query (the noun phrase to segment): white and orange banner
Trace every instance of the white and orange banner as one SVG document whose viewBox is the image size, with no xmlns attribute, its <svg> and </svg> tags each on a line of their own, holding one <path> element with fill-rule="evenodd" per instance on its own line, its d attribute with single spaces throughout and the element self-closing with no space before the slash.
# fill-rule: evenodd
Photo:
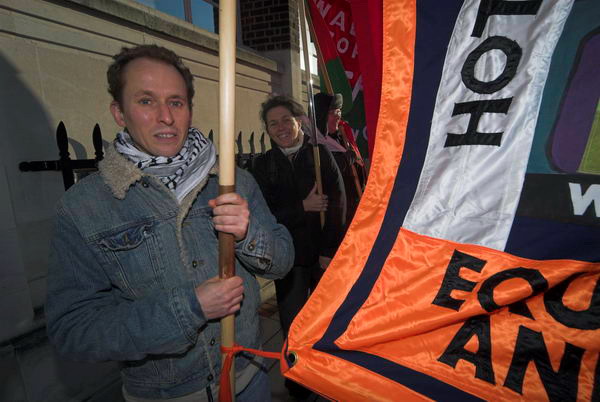
<svg viewBox="0 0 600 402">
<path fill-rule="evenodd" d="M 349 401 L 448 400 L 600 400 L 600 219 L 596 191 L 600 183 L 595 145 L 598 137 L 595 115 L 600 94 L 600 3 L 588 0 L 526 1 L 476 0 L 372 0 L 381 3 L 383 42 L 381 96 L 374 154 L 366 191 L 347 235 L 314 294 L 293 323 L 281 360 L 284 374 L 332 400 Z"/>
</svg>

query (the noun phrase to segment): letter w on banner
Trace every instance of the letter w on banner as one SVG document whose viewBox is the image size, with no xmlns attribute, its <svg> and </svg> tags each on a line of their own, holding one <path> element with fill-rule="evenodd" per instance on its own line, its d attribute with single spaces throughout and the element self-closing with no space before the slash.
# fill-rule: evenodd
<svg viewBox="0 0 600 402">
<path fill-rule="evenodd" d="M 451 400 L 600 400 L 600 111 L 600 2 L 594 0 L 518 1 L 482 0 L 380 0 L 383 17 L 383 38 L 381 98 L 373 162 L 366 191 L 348 233 L 318 287 L 292 325 L 282 359 L 284 375 L 331 399 L 344 401 Z"/>
</svg>

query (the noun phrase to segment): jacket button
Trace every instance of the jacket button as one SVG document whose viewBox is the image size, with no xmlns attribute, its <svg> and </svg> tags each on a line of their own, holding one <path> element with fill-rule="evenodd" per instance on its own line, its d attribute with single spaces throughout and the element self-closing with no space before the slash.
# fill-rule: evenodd
<svg viewBox="0 0 600 402">
<path fill-rule="evenodd" d="M 254 250 L 256 245 L 255 241 L 252 241 L 248 246 L 248 250 L 252 251 Z"/>
<path fill-rule="evenodd" d="M 207 376 L 207 380 L 209 381 L 212 381 L 214 378 L 212 374 L 210 374 Z"/>
<path fill-rule="evenodd" d="M 213 346 L 214 346 L 216 342 L 215 339 L 216 338 L 212 338 L 210 341 L 210 345 Z"/>
<path fill-rule="evenodd" d="M 192 267 L 195 268 L 198 266 L 198 262 L 195 260 L 193 261 L 192 262 Z"/>
<path fill-rule="evenodd" d="M 144 188 L 148 188 L 149 186 L 150 185 L 146 182 L 144 181 L 143 180 L 142 185 Z"/>
</svg>

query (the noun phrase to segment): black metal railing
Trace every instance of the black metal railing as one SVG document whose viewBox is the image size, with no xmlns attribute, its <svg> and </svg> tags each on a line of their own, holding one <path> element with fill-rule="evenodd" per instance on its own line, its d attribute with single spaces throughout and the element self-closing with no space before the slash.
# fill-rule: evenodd
<svg viewBox="0 0 600 402">
<path fill-rule="evenodd" d="M 75 182 L 75 175 L 79 173 L 89 172 L 97 170 L 97 163 L 104 158 L 103 151 L 101 130 L 98 124 L 95 125 L 92 135 L 92 139 L 95 152 L 95 159 L 78 159 L 74 160 L 70 158 L 67 130 L 62 120 L 58 125 L 56 131 L 56 138 L 58 149 L 59 159 L 48 161 L 27 161 L 19 163 L 19 169 L 24 172 L 47 171 L 61 171 L 66 192 Z"/>
<path fill-rule="evenodd" d="M 92 140 L 95 153 L 95 159 L 71 159 L 69 151 L 69 140 L 66 128 L 62 120 L 58 125 L 56 131 L 56 137 L 59 159 L 46 161 L 25 161 L 19 163 L 19 169 L 24 172 L 53 171 L 61 171 L 66 192 L 75 182 L 76 177 L 80 178 L 85 175 L 98 169 L 98 162 L 104 158 L 102 136 L 99 124 L 95 124 L 92 134 Z M 252 168 L 254 160 L 257 156 L 266 152 L 265 139 L 265 132 L 262 133 L 259 141 L 260 145 L 260 152 L 257 153 L 254 144 L 255 132 L 251 133 L 248 140 L 248 148 L 249 152 L 245 152 L 243 142 L 243 135 L 240 130 L 236 139 L 237 150 L 236 157 L 236 164 L 241 168 L 248 170 Z M 214 135 L 212 129 L 207 136 L 212 142 Z"/>
</svg>

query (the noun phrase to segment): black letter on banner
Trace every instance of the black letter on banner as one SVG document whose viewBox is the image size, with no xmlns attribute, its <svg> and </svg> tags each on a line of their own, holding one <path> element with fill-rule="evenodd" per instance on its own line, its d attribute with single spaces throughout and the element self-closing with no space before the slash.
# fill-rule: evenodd
<svg viewBox="0 0 600 402">
<path fill-rule="evenodd" d="M 473 37 L 481 37 L 481 36 L 490 15 L 536 15 L 543 0 L 527 1 L 513 1 L 491 0 L 482 0 L 479 7 L 475 25 L 472 34 Z"/>
<path fill-rule="evenodd" d="M 469 145 L 489 145 L 500 146 L 503 132 L 497 133 L 481 133 L 477 132 L 478 123 L 484 113 L 507 113 L 513 98 L 505 99 L 483 100 L 460 103 L 455 104 L 452 117 L 463 114 L 472 114 L 465 134 L 448 133 L 444 146 L 445 147 Z"/>
<path fill-rule="evenodd" d="M 505 381 L 504 386 L 522 395 L 523 381 L 529 362 L 534 362 L 550 401 L 577 401 L 578 379 L 582 357 L 586 350 L 565 342 L 565 347 L 558 372 L 554 372 L 544 340 L 542 333 L 520 326 L 519 331 L 511 364 Z"/>
<path fill-rule="evenodd" d="M 517 68 L 522 56 L 522 49 L 516 42 L 505 37 L 499 36 L 494 36 L 485 40 L 475 49 L 469 54 L 463 65 L 461 72 L 462 80 L 466 87 L 474 92 L 482 94 L 491 94 L 496 92 L 503 88 L 513 79 L 517 72 Z M 475 66 L 480 57 L 485 53 L 495 49 L 500 50 L 505 54 L 507 59 L 504 69 L 500 75 L 492 81 L 486 82 L 478 80 L 475 76 Z"/>
<path fill-rule="evenodd" d="M 486 262 L 477 258 L 455 250 L 448 265 L 442 284 L 437 294 L 432 303 L 436 305 L 449 308 L 458 311 L 464 300 L 455 299 L 451 297 L 452 290 L 456 289 L 466 291 L 470 291 L 475 287 L 476 283 L 462 278 L 459 275 L 460 268 L 464 267 L 479 273 L 483 268 Z"/>
<path fill-rule="evenodd" d="M 533 320 L 535 319 L 531 312 L 523 300 L 512 304 L 508 306 L 509 312 L 513 314 L 521 315 L 522 316 Z"/>
<path fill-rule="evenodd" d="M 533 291 L 532 295 L 545 291 L 548 287 L 548 283 L 538 270 L 519 267 L 499 272 L 484 281 L 478 293 L 478 298 L 482 307 L 489 312 L 502 308 L 494 300 L 493 296 L 494 290 L 498 285 L 507 280 L 516 278 L 520 278 L 526 280 L 530 284 Z M 511 312 L 515 312 L 522 313 L 523 307 L 525 311 L 524 317 L 532 318 L 531 311 L 524 305 L 518 304 L 516 308 L 511 309 Z"/>
<path fill-rule="evenodd" d="M 582 330 L 595 330 L 600 328 L 600 277 L 597 281 L 591 297 L 590 306 L 587 310 L 579 311 L 573 310 L 567 307 L 563 303 L 563 297 L 566 292 L 568 287 L 580 274 L 575 274 L 570 277 L 547 292 L 544 297 L 545 308 L 552 317 L 565 326 Z"/>
<path fill-rule="evenodd" d="M 443 363 L 455 368 L 458 360 L 462 359 L 472 363 L 476 368 L 475 377 L 495 385 L 494 374 L 491 357 L 490 317 L 486 315 L 469 318 L 454 337 L 442 355 L 438 360 Z M 477 353 L 469 352 L 463 348 L 473 336 L 477 336 L 479 347 Z"/>
</svg>

